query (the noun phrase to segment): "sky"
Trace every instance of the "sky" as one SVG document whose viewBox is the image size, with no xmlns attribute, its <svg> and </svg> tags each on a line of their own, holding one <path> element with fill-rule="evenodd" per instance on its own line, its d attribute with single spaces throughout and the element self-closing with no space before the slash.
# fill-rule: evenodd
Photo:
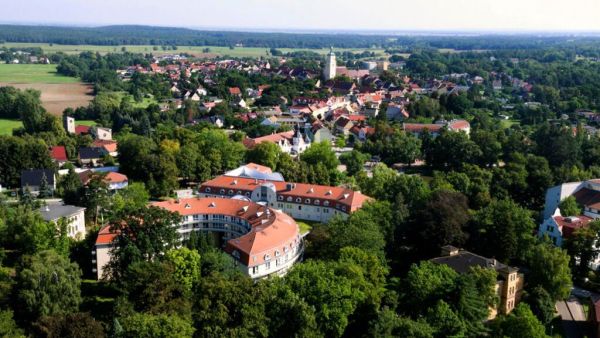
<svg viewBox="0 0 600 338">
<path fill-rule="evenodd" d="M 585 32 L 600 32 L 600 0 L 383 0 L 372 1 L 342 0 L 190 0 L 184 1 L 142 0 L 0 0 L 0 23 L 80 25 L 89 26 L 116 24 L 136 24 L 177 27 L 254 30 L 259 29 L 279 31 L 284 30 L 301 30 L 316 31 L 320 30 L 395 31 L 465 31 L 486 32 L 490 31 L 517 32 L 545 31 L 552 32 L 574 31 Z"/>
</svg>

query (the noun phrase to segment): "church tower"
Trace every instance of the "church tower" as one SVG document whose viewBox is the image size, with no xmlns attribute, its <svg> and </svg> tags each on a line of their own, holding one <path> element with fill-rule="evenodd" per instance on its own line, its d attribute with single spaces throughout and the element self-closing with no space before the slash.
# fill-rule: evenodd
<svg viewBox="0 0 600 338">
<path fill-rule="evenodd" d="M 327 56 L 326 62 L 323 71 L 323 76 L 325 81 L 335 78 L 336 74 L 336 68 L 337 66 L 335 53 L 333 52 L 333 48 L 331 47 L 330 51 Z"/>
</svg>

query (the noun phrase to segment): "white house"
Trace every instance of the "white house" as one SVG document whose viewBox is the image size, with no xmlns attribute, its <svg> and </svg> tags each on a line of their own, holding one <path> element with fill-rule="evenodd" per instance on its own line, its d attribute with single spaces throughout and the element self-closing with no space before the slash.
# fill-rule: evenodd
<svg viewBox="0 0 600 338">
<path fill-rule="evenodd" d="M 65 205 L 61 203 L 49 203 L 39 208 L 39 211 L 45 221 L 57 224 L 59 220 L 64 218 L 67 222 L 67 230 L 69 238 L 82 239 L 86 236 L 85 219 L 85 208 L 69 205 Z"/>
</svg>

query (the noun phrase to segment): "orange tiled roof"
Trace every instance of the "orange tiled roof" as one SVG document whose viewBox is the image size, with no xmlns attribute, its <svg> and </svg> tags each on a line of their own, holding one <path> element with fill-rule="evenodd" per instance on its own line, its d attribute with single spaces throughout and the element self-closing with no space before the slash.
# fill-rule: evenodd
<svg viewBox="0 0 600 338">
<path fill-rule="evenodd" d="M 282 140 L 289 139 L 293 138 L 294 131 L 287 131 L 285 132 L 277 133 L 264 136 L 256 138 L 247 138 L 243 140 L 243 144 L 248 148 L 251 148 L 263 142 L 268 142 L 277 143 Z"/>
<path fill-rule="evenodd" d="M 237 238 L 228 241 L 225 250 L 231 254 L 236 250 L 240 255 L 240 260 L 249 267 L 264 263 L 265 254 L 275 257 L 275 250 L 279 250 L 283 255 L 285 246 L 289 248 L 293 245 L 298 245 L 300 240 L 299 235 L 299 228 L 295 221 L 285 213 L 277 211 L 250 201 L 216 198 L 190 198 L 177 201 L 173 200 L 152 203 L 152 205 L 166 209 L 172 212 L 176 212 L 183 216 L 201 214 L 215 214 L 241 218 L 249 222 L 252 228 L 249 232 Z"/>
<path fill-rule="evenodd" d="M 264 183 L 274 184 L 277 194 L 283 196 L 286 201 L 288 197 L 292 197 L 292 203 L 297 203 L 296 198 L 301 198 L 301 203 L 304 204 L 306 199 L 310 199 L 312 204 L 316 200 L 325 201 L 329 201 L 331 207 L 336 207 L 338 204 L 347 208 L 347 212 L 352 212 L 358 209 L 367 201 L 372 198 L 347 188 L 311 184 L 297 183 L 288 183 L 280 181 L 272 181 L 258 180 L 251 178 L 223 176 L 219 176 L 202 184 L 199 192 L 213 194 L 218 194 L 222 188 L 226 193 L 222 195 L 228 195 L 231 189 L 236 196 L 239 190 L 243 194 L 246 192 L 251 192 Z M 205 189 L 210 187 L 210 192 Z"/>
<path fill-rule="evenodd" d="M 117 141 L 111 140 L 98 140 L 94 140 L 92 144 L 93 147 L 100 147 L 104 148 L 107 152 L 116 152 L 117 150 Z"/>
</svg>

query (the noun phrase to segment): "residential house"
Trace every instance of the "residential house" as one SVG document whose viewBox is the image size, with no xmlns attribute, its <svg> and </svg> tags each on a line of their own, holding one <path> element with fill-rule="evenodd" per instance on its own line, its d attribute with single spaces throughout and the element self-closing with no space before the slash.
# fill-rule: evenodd
<svg viewBox="0 0 600 338">
<path fill-rule="evenodd" d="M 38 195 L 40 191 L 40 186 L 44 183 L 42 183 L 45 179 L 48 189 L 52 194 L 56 189 L 56 177 L 54 171 L 51 169 L 33 169 L 31 170 L 23 170 L 21 173 L 21 188 L 23 191 L 27 190 L 33 195 Z"/>
<path fill-rule="evenodd" d="M 277 133 L 256 138 L 247 138 L 242 141 L 246 148 L 250 149 L 263 142 L 271 142 L 277 144 L 283 152 L 293 155 L 298 155 L 300 154 L 310 147 L 311 142 L 309 138 L 300 131 L 300 128 L 295 128 L 296 130 Z"/>
<path fill-rule="evenodd" d="M 57 163 L 58 167 L 62 167 L 68 160 L 65 147 L 63 146 L 54 146 L 50 148 L 50 155 L 53 160 Z"/>
<path fill-rule="evenodd" d="M 451 246 L 444 246 L 442 249 L 442 256 L 432 259 L 431 261 L 438 264 L 443 264 L 448 266 L 460 274 L 464 274 L 469 272 L 471 268 L 478 267 L 495 270 L 497 274 L 495 289 L 499 302 L 496 307 L 490 308 L 488 319 L 493 319 L 499 314 L 509 314 L 521 300 L 524 283 L 524 274 L 520 273 L 518 268 L 513 267 L 503 264 L 492 258 L 488 258 Z"/>
<path fill-rule="evenodd" d="M 118 146 L 117 141 L 111 140 L 103 140 L 97 139 L 99 140 L 94 140 L 92 143 L 92 147 L 103 148 L 110 156 L 114 157 L 118 156 L 118 154 L 117 150 Z"/>
<path fill-rule="evenodd" d="M 350 130 L 354 127 L 354 122 L 353 122 L 346 116 L 340 116 L 335 122 L 334 127 L 335 132 L 342 135 L 346 136 L 350 134 Z"/>
<path fill-rule="evenodd" d="M 79 177 L 83 185 L 85 186 L 89 183 L 92 178 L 94 174 L 102 176 L 102 181 L 107 184 L 108 189 L 110 192 L 114 192 L 118 190 L 126 188 L 128 185 L 128 180 L 127 176 L 120 173 L 116 172 L 98 173 L 91 170 L 87 170 L 79 173 Z"/>
<path fill-rule="evenodd" d="M 98 166 L 104 156 L 105 156 L 109 153 L 102 147 L 79 147 L 79 153 L 78 158 L 81 164 L 85 165 Z"/>
<path fill-rule="evenodd" d="M 66 205 L 60 202 L 58 203 L 48 203 L 38 209 L 42 217 L 45 221 L 57 224 L 60 219 L 65 219 L 67 223 L 67 233 L 70 238 L 79 239 L 84 239 L 86 234 L 85 221 L 85 208 L 71 205 Z"/>
</svg>

